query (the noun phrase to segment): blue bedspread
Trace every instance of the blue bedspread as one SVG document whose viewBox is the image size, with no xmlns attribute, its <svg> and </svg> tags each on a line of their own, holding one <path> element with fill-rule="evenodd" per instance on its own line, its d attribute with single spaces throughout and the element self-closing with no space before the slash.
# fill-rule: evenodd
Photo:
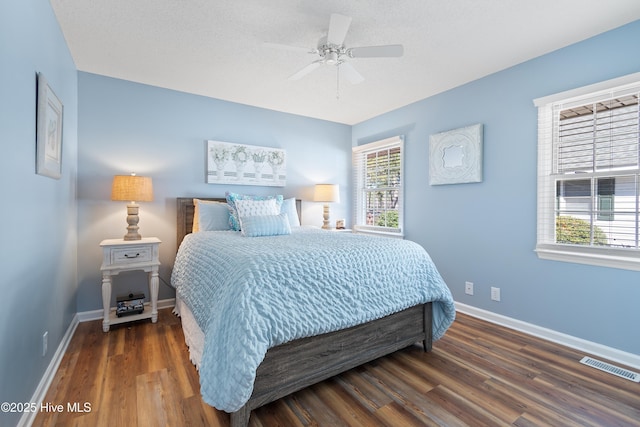
<svg viewBox="0 0 640 427">
<path fill-rule="evenodd" d="M 172 284 L 193 313 L 205 336 L 204 350 L 199 369 L 202 397 L 208 404 L 228 412 L 235 412 L 247 402 L 252 393 L 256 371 L 268 348 L 296 339 L 346 328 L 385 316 L 418 304 L 433 301 L 433 339 L 439 339 L 454 320 L 455 310 L 452 295 L 425 250 L 412 241 L 301 228 L 289 235 L 251 238 L 241 236 L 239 232 L 201 232 L 187 235 L 179 249 L 172 275 Z"/>
</svg>

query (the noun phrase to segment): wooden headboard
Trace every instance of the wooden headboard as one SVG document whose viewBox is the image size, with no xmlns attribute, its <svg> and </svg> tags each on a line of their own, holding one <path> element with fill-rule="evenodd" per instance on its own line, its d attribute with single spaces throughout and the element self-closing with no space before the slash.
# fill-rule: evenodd
<svg viewBox="0 0 640 427">
<path fill-rule="evenodd" d="M 176 249 L 179 248 L 181 242 L 186 235 L 192 232 L 193 225 L 194 209 L 193 197 L 181 197 L 177 199 L 177 232 Z M 226 198 L 213 198 L 195 197 L 201 200 L 213 201 L 217 201 L 226 203 Z M 296 209 L 299 217 L 301 220 L 301 200 L 296 199 Z"/>
</svg>

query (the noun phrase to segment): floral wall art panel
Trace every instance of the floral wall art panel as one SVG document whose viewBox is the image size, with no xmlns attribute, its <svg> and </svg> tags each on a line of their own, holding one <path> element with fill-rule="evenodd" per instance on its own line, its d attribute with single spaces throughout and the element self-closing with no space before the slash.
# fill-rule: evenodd
<svg viewBox="0 0 640 427">
<path fill-rule="evenodd" d="M 208 140 L 207 145 L 207 183 L 218 184 L 255 185 L 272 186 L 286 186 L 286 152 L 282 149 Z"/>
</svg>

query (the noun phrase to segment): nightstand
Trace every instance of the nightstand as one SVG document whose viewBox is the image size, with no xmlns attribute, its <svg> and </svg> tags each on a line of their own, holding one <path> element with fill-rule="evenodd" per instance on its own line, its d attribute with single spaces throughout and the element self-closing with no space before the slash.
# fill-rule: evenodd
<svg viewBox="0 0 640 427">
<path fill-rule="evenodd" d="M 150 318 L 153 323 L 157 323 L 157 303 L 159 283 L 158 270 L 160 264 L 159 259 L 159 245 L 161 241 L 154 237 L 137 240 L 109 239 L 103 240 L 100 244 L 103 251 L 103 260 L 101 268 L 102 274 L 103 322 L 103 331 L 108 332 L 111 324 L 116 324 Z M 151 310 L 136 314 L 117 317 L 115 311 L 110 308 L 112 288 L 112 276 L 118 275 L 120 272 L 139 270 L 148 272 Z"/>
</svg>

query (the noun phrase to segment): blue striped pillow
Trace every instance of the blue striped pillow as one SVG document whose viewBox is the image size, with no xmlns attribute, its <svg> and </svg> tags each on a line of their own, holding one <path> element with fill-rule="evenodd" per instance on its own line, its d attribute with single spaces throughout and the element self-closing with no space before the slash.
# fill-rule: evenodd
<svg viewBox="0 0 640 427">
<path fill-rule="evenodd" d="M 290 234 L 291 230 L 287 214 L 285 212 L 278 215 L 266 215 L 254 216 L 240 217 L 241 231 L 241 235 L 248 237 L 273 236 Z"/>
</svg>

